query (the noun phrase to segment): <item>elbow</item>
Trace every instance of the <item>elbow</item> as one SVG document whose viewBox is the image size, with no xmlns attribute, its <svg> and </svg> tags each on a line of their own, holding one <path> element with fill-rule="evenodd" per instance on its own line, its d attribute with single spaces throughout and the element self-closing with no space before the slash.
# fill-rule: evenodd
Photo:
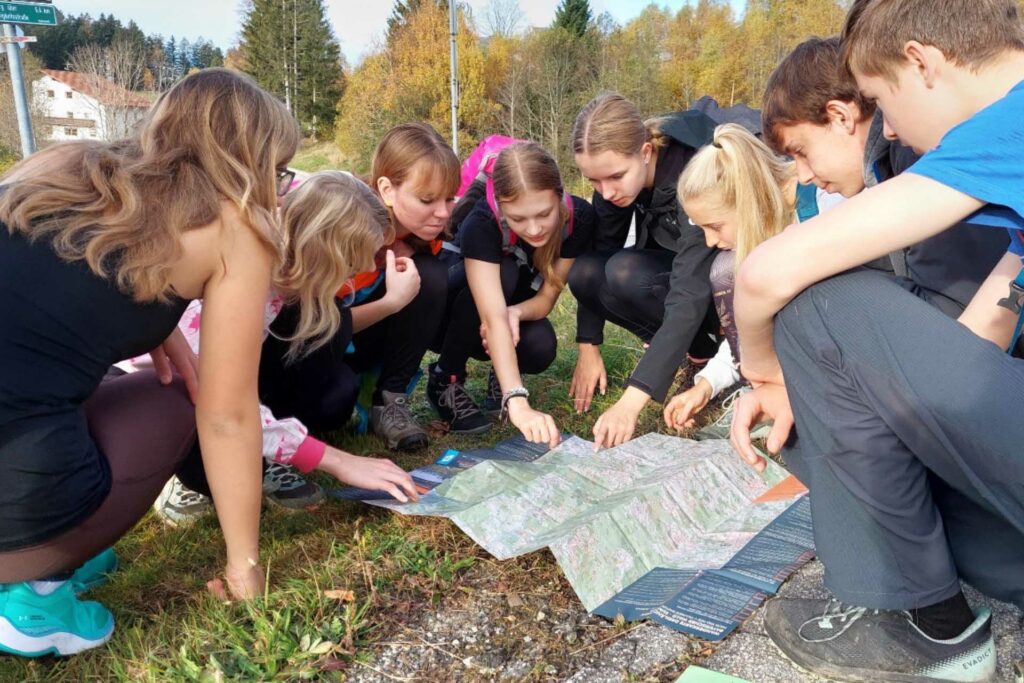
<svg viewBox="0 0 1024 683">
<path fill-rule="evenodd" d="M 763 246 L 756 249 L 744 260 L 736 274 L 735 291 L 736 298 L 749 299 L 756 298 L 782 306 L 796 296 L 802 289 L 794 271 L 784 266 L 767 251 Z"/>
</svg>

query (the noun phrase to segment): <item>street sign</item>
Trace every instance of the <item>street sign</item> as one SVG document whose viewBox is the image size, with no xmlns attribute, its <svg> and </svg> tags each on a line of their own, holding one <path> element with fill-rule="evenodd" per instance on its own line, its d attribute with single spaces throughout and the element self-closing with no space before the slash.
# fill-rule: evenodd
<svg viewBox="0 0 1024 683">
<path fill-rule="evenodd" d="M 14 36 L 12 37 L 0 36 L 0 44 L 12 43 L 19 44 L 37 42 L 37 36 Z"/>
<path fill-rule="evenodd" d="M 0 23 L 25 24 L 56 26 L 57 22 L 56 8 L 52 5 L 44 4 L 17 2 L 0 2 Z"/>
</svg>

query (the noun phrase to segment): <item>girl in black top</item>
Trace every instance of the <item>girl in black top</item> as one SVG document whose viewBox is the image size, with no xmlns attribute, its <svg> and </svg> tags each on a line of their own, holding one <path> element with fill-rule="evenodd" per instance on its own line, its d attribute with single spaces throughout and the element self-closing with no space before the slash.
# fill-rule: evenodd
<svg viewBox="0 0 1024 683">
<path fill-rule="evenodd" d="M 489 422 L 466 392 L 463 384 L 467 359 L 490 357 L 493 368 L 488 408 L 507 408 L 508 417 L 530 441 L 557 445 L 560 435 L 552 417 L 531 409 L 520 373 L 541 373 L 554 361 L 557 343 L 554 330 L 547 318 L 558 297 L 575 258 L 591 248 L 594 226 L 594 212 L 585 200 L 565 194 L 555 160 L 536 143 L 514 143 L 500 152 L 492 174 L 493 191 L 478 201 L 459 227 L 457 241 L 464 260 L 454 265 L 450 282 L 459 280 L 464 268 L 465 283 L 453 300 L 438 363 L 431 366 L 427 397 L 455 432 L 477 432 L 489 429 Z"/>
<path fill-rule="evenodd" d="M 699 146 L 710 142 L 715 123 L 704 114 L 689 110 L 645 123 L 634 105 L 617 94 L 604 94 L 591 101 L 578 115 L 572 137 L 576 164 L 595 187 L 593 203 L 598 219 L 596 251 L 578 260 L 569 276 L 569 285 L 580 304 L 578 332 L 579 356 L 570 391 L 579 412 L 588 409 L 596 386 L 603 390 L 607 380 L 599 350 L 605 320 L 610 320 L 638 335 L 649 347 L 633 373 L 622 397 L 597 420 L 593 430 L 597 446 L 617 446 L 632 437 L 640 411 L 651 399 L 663 401 L 679 367 L 688 356 L 705 360 L 716 353 L 719 326 L 712 302 L 708 275 L 716 251 L 706 245 L 702 232 L 690 223 L 675 197 L 678 177 Z M 636 222 L 636 248 L 623 249 L 633 218 Z"/>
</svg>

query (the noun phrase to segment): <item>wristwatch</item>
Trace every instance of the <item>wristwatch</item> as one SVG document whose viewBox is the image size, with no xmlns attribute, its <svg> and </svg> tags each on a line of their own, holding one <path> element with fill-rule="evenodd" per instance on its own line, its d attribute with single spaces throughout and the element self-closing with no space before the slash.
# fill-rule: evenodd
<svg viewBox="0 0 1024 683">
<path fill-rule="evenodd" d="M 510 399 L 517 397 L 523 397 L 528 399 L 529 395 L 529 391 L 524 387 L 520 386 L 512 389 L 504 393 L 502 398 L 499 419 L 501 421 L 507 420 L 508 416 L 508 403 Z"/>
</svg>

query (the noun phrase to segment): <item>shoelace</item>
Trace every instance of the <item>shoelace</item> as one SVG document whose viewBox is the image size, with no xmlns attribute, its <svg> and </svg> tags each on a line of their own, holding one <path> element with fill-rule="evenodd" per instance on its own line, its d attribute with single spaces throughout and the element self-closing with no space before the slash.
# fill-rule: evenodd
<svg viewBox="0 0 1024 683">
<path fill-rule="evenodd" d="M 822 616 L 818 618 L 818 627 L 822 629 L 833 629 L 832 620 L 837 618 L 841 623 L 845 623 L 849 620 L 853 622 L 859 619 L 869 610 L 868 608 L 846 605 L 840 601 L 836 600 L 829 600 L 826 606 Z M 873 614 L 878 614 L 879 610 L 875 609 Z"/>
<path fill-rule="evenodd" d="M 397 429 L 404 429 L 410 424 L 411 420 L 404 396 L 396 399 L 391 403 L 386 406 L 382 415 L 382 423 L 388 427 L 393 427 Z"/>
<path fill-rule="evenodd" d="M 497 402 L 501 402 L 503 396 L 500 385 L 496 376 L 496 375 L 492 369 L 489 375 L 488 384 L 488 399 Z"/>
<path fill-rule="evenodd" d="M 297 484 L 305 483 L 305 480 L 301 478 L 293 471 L 277 463 L 274 463 L 268 467 L 265 478 L 269 479 L 281 488 L 287 487 L 291 487 Z"/>
<path fill-rule="evenodd" d="M 455 420 L 472 415 L 477 414 L 479 410 L 462 384 L 455 381 L 450 381 L 449 385 L 441 394 L 438 401 L 440 405 L 451 408 L 453 412 Z"/>
<path fill-rule="evenodd" d="M 720 416 L 713 424 L 717 426 L 723 426 L 731 423 L 732 419 L 732 412 L 733 406 L 740 396 L 747 392 L 747 387 L 741 387 L 728 396 L 722 403 L 723 412 Z"/>
</svg>

